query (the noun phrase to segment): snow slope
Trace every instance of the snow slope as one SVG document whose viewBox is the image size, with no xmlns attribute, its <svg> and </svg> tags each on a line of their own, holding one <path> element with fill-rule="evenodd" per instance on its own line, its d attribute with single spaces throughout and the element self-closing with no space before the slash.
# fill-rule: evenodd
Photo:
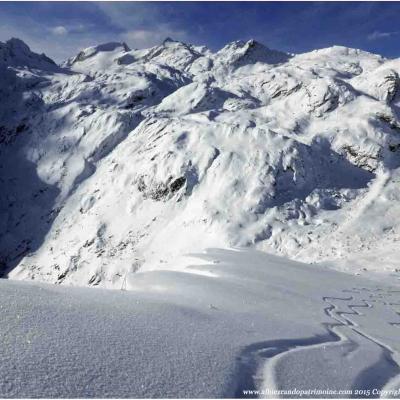
<svg viewBox="0 0 400 400">
<path fill-rule="evenodd" d="M 0 111 L 0 261 L 3 274 L 16 279 L 32 279 L 55 283 L 120 288 L 130 273 L 140 270 L 177 269 L 186 263 L 181 256 L 208 247 L 250 247 L 308 262 L 323 262 L 344 270 L 365 274 L 370 271 L 398 273 L 399 205 L 400 128 L 399 113 L 399 62 L 361 51 L 337 46 L 298 55 L 286 54 L 266 47 L 254 41 L 230 43 L 218 52 L 167 39 L 161 44 L 150 49 L 132 50 L 124 43 L 109 43 L 86 49 L 57 67 L 47 57 L 34 54 L 20 41 L 13 39 L 1 44 Z"/>
<path fill-rule="evenodd" d="M 175 271 L 139 272 L 128 277 L 126 284 L 127 291 L 59 287 L 47 284 L 0 280 L 0 335 L 2 339 L 0 350 L 0 397 L 132 398 L 137 397 L 208 397 L 279 397 L 280 390 L 282 397 L 300 397 L 301 390 L 305 397 L 375 397 L 379 394 L 398 398 L 399 390 L 400 352 L 400 294 L 399 287 L 318 267 L 313 267 L 256 251 L 231 251 L 214 249 L 191 257 L 202 259 L 202 264 Z M 294 396 L 284 391 L 295 390 Z M 326 391 L 313 393 L 308 390 Z"/>
</svg>

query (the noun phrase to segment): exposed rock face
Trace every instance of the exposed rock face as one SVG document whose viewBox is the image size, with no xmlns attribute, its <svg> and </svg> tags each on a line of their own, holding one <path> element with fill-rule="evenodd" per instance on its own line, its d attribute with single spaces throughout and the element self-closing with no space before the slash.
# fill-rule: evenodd
<svg viewBox="0 0 400 400">
<path fill-rule="evenodd" d="M 399 78 L 400 62 L 357 50 L 337 46 L 300 55 L 291 55 L 270 49 L 254 41 L 230 43 L 218 52 L 168 39 L 151 49 L 131 50 L 123 43 L 110 43 L 86 49 L 59 67 L 46 57 L 32 53 L 23 42 L 13 39 L 0 45 L 0 94 L 3 100 L 0 109 L 0 261 L 2 271 L 12 277 L 44 280 L 57 283 L 119 287 L 126 274 L 141 269 L 171 268 L 182 254 L 216 246 L 250 246 L 308 261 L 349 260 L 355 253 L 389 248 L 393 261 L 398 255 L 393 244 L 399 237 L 400 190 L 397 185 L 400 163 Z"/>
</svg>

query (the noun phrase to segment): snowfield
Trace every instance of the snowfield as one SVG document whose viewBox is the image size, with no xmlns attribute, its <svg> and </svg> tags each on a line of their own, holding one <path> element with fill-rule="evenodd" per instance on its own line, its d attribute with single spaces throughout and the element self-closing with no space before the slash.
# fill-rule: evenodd
<svg viewBox="0 0 400 400">
<path fill-rule="evenodd" d="M 18 38 L 0 44 L 0 186 L 0 265 L 5 276 L 60 284 L 120 288 L 128 275 L 138 270 L 180 269 L 182 255 L 211 247 L 256 249 L 302 261 L 327 263 L 337 269 L 367 275 L 398 272 L 400 218 L 399 168 L 400 164 L 399 75 L 400 62 L 362 51 L 337 46 L 295 56 L 272 50 L 254 41 L 230 43 L 217 52 L 168 39 L 151 49 L 132 50 L 124 43 L 108 43 L 86 49 L 58 66 L 45 56 L 33 53 Z"/>
<path fill-rule="evenodd" d="M 400 288 L 392 285 L 296 262 L 254 251 L 212 250 L 200 256 L 199 264 L 180 271 L 154 271 L 133 273 L 127 281 L 127 291 L 60 287 L 36 283 L 0 280 L 1 323 L 0 372 L 0 397 L 216 397 L 255 397 L 255 389 L 271 394 L 273 390 L 321 390 L 332 394 L 306 397 L 352 397 L 378 397 L 381 392 L 398 399 L 400 363 Z"/>
</svg>

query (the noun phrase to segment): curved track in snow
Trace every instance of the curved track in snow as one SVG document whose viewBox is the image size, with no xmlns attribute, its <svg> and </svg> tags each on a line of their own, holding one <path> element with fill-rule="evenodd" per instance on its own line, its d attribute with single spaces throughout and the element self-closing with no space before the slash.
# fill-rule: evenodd
<svg viewBox="0 0 400 400">
<path fill-rule="evenodd" d="M 309 381 L 301 388 L 302 381 L 306 377 L 293 374 L 295 382 L 290 380 L 293 367 L 298 370 L 299 364 L 306 370 L 311 363 L 319 364 L 323 359 L 324 363 L 330 365 L 329 374 L 338 374 L 339 386 L 333 390 L 346 390 L 346 386 L 340 387 L 344 383 L 350 384 L 346 397 L 352 396 L 357 398 L 370 397 L 375 398 L 380 397 L 378 393 L 386 388 L 399 389 L 400 373 L 399 356 L 394 350 L 362 329 L 353 318 L 366 316 L 360 311 L 374 308 L 372 302 L 364 299 L 357 299 L 352 295 L 345 297 L 323 296 L 322 301 L 327 304 L 323 309 L 326 316 L 335 321 L 331 323 L 323 323 L 327 334 L 292 340 L 272 340 L 256 343 L 246 347 L 239 358 L 239 374 L 240 379 L 235 395 L 240 398 L 277 397 L 272 391 L 297 388 L 305 390 L 317 389 L 322 390 L 334 389 L 323 385 L 329 380 L 314 380 L 314 386 Z M 371 297 L 377 297 L 388 307 L 399 303 L 387 302 L 382 289 L 354 288 L 342 290 L 347 294 L 358 294 L 367 293 Z M 350 372 L 353 368 L 352 362 L 357 364 L 364 353 L 365 359 L 365 366 L 354 375 Z M 398 322 L 387 321 L 390 326 L 400 326 L 400 318 Z M 348 367 L 339 371 L 344 360 Z M 400 291 L 390 290 L 384 294 L 389 295 Z M 292 397 L 286 393 L 284 397 Z M 332 397 L 341 397 L 337 394 Z M 400 316 L 400 312 L 394 312 Z"/>
</svg>

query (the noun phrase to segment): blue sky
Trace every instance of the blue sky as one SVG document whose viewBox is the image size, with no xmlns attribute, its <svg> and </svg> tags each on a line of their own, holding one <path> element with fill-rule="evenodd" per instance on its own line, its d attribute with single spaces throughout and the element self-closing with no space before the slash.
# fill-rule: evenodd
<svg viewBox="0 0 400 400">
<path fill-rule="evenodd" d="M 35 51 L 42 52 L 59 61 L 75 54 L 81 49 L 95 44 L 113 41 L 124 41 L 132 48 L 150 47 L 159 43 L 166 37 L 195 44 L 205 44 L 214 51 L 233 40 L 254 38 L 272 48 L 297 53 L 330 46 L 335 44 L 359 48 L 389 57 L 400 57 L 400 24 L 400 2 L 231 2 L 45 2 L 0 2 L 0 42 L 16 36 L 22 39 Z"/>
</svg>

